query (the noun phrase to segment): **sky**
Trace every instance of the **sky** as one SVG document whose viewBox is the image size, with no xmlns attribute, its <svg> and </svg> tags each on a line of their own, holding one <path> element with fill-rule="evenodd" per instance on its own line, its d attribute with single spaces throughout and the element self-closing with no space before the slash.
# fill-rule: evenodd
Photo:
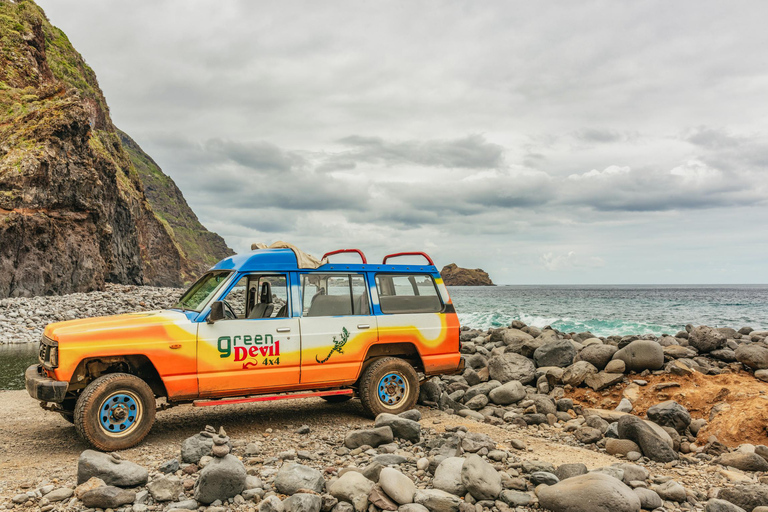
<svg viewBox="0 0 768 512">
<path fill-rule="evenodd" d="M 768 2 L 659 1 L 637 2 L 420 1 L 364 2 L 356 1 L 38 0 L 53 24 L 61 28 L 96 73 L 117 126 L 129 134 L 174 179 L 204 226 L 218 233 L 238 252 L 248 251 L 252 242 L 288 241 L 315 255 L 339 248 L 360 247 L 373 262 L 394 251 L 427 251 L 438 264 L 485 269 L 498 284 L 629 284 L 768 283 L 768 29 Z"/>
</svg>

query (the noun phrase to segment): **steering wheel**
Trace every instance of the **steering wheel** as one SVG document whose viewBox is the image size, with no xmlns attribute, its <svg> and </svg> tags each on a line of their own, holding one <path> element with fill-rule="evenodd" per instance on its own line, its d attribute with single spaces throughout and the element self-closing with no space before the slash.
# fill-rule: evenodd
<svg viewBox="0 0 768 512">
<path fill-rule="evenodd" d="M 223 314 L 224 312 L 224 317 L 227 319 L 234 319 L 238 318 L 232 306 L 225 300 L 220 301 L 223 303 L 224 307 Z"/>
</svg>

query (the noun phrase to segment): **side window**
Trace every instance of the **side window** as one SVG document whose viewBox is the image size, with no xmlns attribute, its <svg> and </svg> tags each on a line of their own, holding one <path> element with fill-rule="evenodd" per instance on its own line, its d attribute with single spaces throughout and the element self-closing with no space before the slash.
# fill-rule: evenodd
<svg viewBox="0 0 768 512">
<path fill-rule="evenodd" d="M 433 279 L 430 275 L 406 274 L 377 274 L 376 279 L 377 289 L 382 312 L 389 314 L 420 313 L 434 313 L 442 311 L 443 306 Z"/>
<path fill-rule="evenodd" d="M 355 315 L 365 315 L 369 314 L 368 296 L 364 276 L 357 274 L 346 275 L 342 274 L 302 274 L 302 299 L 303 317 Z"/>
<path fill-rule="evenodd" d="M 238 319 L 247 319 L 268 318 L 283 316 L 287 316 L 287 300 L 288 292 L 286 275 L 248 275 L 242 277 L 223 299 L 235 314 Z"/>
</svg>

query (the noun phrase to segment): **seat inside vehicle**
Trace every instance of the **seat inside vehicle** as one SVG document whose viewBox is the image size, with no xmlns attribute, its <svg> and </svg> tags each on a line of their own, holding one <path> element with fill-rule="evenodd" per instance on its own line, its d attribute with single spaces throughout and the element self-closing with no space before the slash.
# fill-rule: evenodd
<svg viewBox="0 0 768 512">
<path fill-rule="evenodd" d="M 264 282 L 262 284 L 259 302 L 251 310 L 248 316 L 249 319 L 262 318 L 267 318 L 271 317 L 275 305 L 272 302 L 272 297 L 271 286 L 269 282 Z"/>
<path fill-rule="evenodd" d="M 310 317 L 325 316 L 329 316 L 352 315 L 352 310 L 351 303 L 349 295 L 318 295 L 313 301 L 306 316 Z"/>
<path fill-rule="evenodd" d="M 441 311 L 442 305 L 437 296 L 380 296 L 380 303 L 383 313 L 432 313 Z"/>
</svg>

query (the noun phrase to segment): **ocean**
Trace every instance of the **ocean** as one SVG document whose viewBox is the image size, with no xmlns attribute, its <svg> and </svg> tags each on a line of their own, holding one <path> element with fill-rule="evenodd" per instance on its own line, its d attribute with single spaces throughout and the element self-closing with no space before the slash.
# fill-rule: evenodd
<svg viewBox="0 0 768 512">
<path fill-rule="evenodd" d="M 550 325 L 564 332 L 578 332 L 589 331 L 598 336 L 641 334 L 675 334 L 687 324 L 740 328 L 746 325 L 758 330 L 768 330 L 768 285 L 745 285 L 631 286 L 582 285 L 578 286 L 508 286 L 486 287 L 449 287 L 449 291 L 462 325 L 484 330 L 493 327 L 508 326 L 514 319 L 539 327 Z M 0 389 L 24 389 L 23 370 L 37 359 L 36 344 L 0 346 Z"/>
<path fill-rule="evenodd" d="M 739 328 L 746 325 L 760 331 L 768 329 L 768 285 L 582 285 L 524 286 L 515 285 L 490 287 L 450 287 L 449 291 L 462 325 L 484 330 L 489 328 L 507 326 L 515 319 L 537 327 L 551 326 L 563 332 L 591 332 L 597 336 L 644 334 L 674 334 L 683 329 L 686 324 Z"/>
</svg>

